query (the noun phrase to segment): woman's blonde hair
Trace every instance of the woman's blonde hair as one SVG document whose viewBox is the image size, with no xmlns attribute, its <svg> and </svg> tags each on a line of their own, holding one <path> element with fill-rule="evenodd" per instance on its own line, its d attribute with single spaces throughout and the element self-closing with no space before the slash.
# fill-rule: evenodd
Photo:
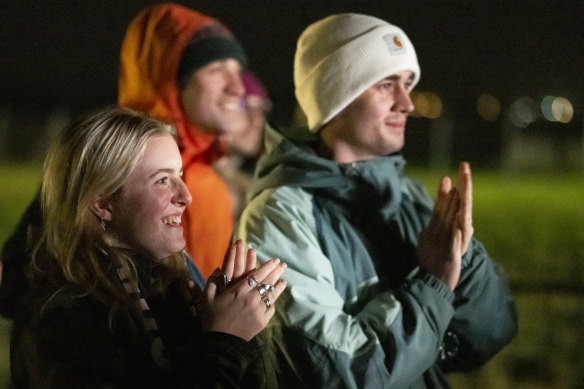
<svg viewBox="0 0 584 389">
<path fill-rule="evenodd" d="M 99 198 L 106 199 L 121 189 L 126 179 L 142 158 L 148 139 L 157 136 L 170 135 L 177 139 L 175 126 L 160 122 L 133 110 L 116 107 L 110 107 L 75 122 L 66 128 L 51 148 L 45 161 L 41 195 L 44 223 L 40 239 L 33 254 L 31 276 L 43 274 L 59 278 L 83 292 L 89 293 L 99 286 L 112 296 L 118 294 L 119 290 L 111 279 L 112 266 L 124 266 L 134 269 L 132 258 L 127 253 L 108 244 L 107 232 L 102 228 L 102 221 L 90 210 L 90 204 Z M 180 253 L 165 260 L 165 267 L 177 270 L 184 268 L 184 260 Z"/>
</svg>

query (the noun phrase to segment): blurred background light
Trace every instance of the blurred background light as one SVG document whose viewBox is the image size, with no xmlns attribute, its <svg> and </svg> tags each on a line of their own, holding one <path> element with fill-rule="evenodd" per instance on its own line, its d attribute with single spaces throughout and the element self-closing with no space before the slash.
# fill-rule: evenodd
<svg viewBox="0 0 584 389">
<path fill-rule="evenodd" d="M 483 94 L 477 98 L 477 111 L 479 115 L 483 120 L 488 121 L 496 121 L 499 117 L 501 110 L 501 105 L 498 99 L 491 95 L 487 94 Z"/>
<path fill-rule="evenodd" d="M 555 97 L 547 95 L 547 96 L 543 97 L 540 106 L 541 112 L 543 116 L 546 120 L 551 121 L 553 122 L 557 120 L 554 116 L 553 112 L 552 111 L 552 105 L 554 101 Z"/>
<path fill-rule="evenodd" d="M 443 107 L 441 98 L 436 94 L 432 92 L 415 92 L 415 91 L 410 94 L 410 96 L 415 106 L 415 109 L 412 115 L 418 117 L 423 117 L 431 119 L 435 119 L 441 116 Z"/>
<path fill-rule="evenodd" d="M 534 122 L 537 118 L 534 100 L 527 96 L 523 96 L 512 103 L 509 109 L 509 118 L 515 126 L 520 128 L 524 128 L 528 126 Z"/>
<path fill-rule="evenodd" d="M 569 123 L 572 119 L 574 113 L 572 105 L 570 101 L 565 98 L 561 97 L 556 97 L 553 101 L 551 108 L 554 118 L 558 121 L 562 123 Z"/>
</svg>

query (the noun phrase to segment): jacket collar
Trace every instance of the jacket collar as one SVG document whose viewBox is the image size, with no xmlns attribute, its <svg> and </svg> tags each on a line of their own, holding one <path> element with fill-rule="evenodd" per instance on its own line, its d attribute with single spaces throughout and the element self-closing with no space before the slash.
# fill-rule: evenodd
<svg viewBox="0 0 584 389">
<path fill-rule="evenodd" d="M 401 201 L 401 179 L 405 162 L 401 154 L 386 156 L 364 161 L 342 164 L 320 157 L 315 151 L 316 137 L 306 134 L 307 131 L 295 130 L 290 134 L 268 127 L 265 134 L 266 152 L 258 162 L 255 180 L 250 192 L 252 198 L 265 189 L 286 185 L 300 187 L 311 192 L 318 191 L 338 200 L 349 201 L 371 200 L 383 203 L 382 212 L 388 215 L 395 212 Z"/>
</svg>

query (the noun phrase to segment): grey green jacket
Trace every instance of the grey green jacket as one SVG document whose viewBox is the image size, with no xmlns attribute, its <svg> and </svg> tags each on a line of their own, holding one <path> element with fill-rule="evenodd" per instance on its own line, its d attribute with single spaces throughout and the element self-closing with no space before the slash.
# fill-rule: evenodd
<svg viewBox="0 0 584 389">
<path fill-rule="evenodd" d="M 484 363 L 512 339 L 517 329 L 515 309 L 505 278 L 490 258 L 481 243 L 474 239 L 464 257 L 459 285 L 453 293 L 439 278 L 418 269 L 416 257 L 417 237 L 431 217 L 433 202 L 422 187 L 402 174 L 404 159 L 397 155 L 344 165 L 320 157 L 313 151 L 312 142 L 306 131 L 297 131 L 304 139 L 268 128 L 266 135 L 266 154 L 259 161 L 249 203 L 242 216 L 236 234 L 257 249 L 261 262 L 276 256 L 288 264 L 285 277 L 289 285 L 277 304 L 277 312 L 267 329 L 271 337 L 271 351 L 279 366 L 279 378 L 282 387 L 413 388 L 448 388 L 444 373 L 472 369 Z"/>
</svg>

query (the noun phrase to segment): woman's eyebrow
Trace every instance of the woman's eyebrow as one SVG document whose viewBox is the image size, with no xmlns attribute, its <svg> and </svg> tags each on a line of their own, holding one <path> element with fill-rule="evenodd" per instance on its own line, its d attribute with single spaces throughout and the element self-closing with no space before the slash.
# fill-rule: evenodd
<svg viewBox="0 0 584 389">
<path fill-rule="evenodd" d="M 174 172 L 174 169 L 170 168 L 160 168 L 153 172 L 149 177 L 152 178 L 161 173 L 165 173 L 170 174 Z M 182 168 L 181 171 L 182 173 Z"/>
</svg>

